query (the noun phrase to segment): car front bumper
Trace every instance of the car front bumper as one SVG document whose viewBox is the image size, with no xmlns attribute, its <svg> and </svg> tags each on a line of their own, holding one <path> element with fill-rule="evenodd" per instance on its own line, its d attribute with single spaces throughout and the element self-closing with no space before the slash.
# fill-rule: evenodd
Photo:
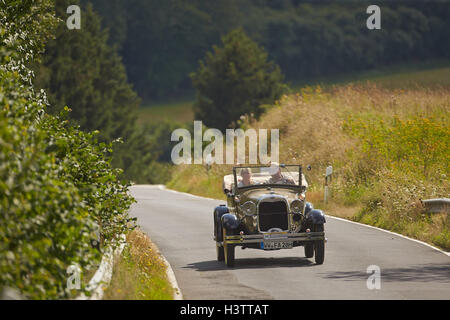
<svg viewBox="0 0 450 320">
<path fill-rule="evenodd" d="M 322 240 L 326 241 L 325 234 L 324 232 L 314 232 L 292 233 L 285 232 L 281 233 L 266 233 L 250 235 L 226 235 L 223 244 L 233 244 L 237 245 L 244 244 L 267 242 L 289 242 L 318 241 Z"/>
</svg>

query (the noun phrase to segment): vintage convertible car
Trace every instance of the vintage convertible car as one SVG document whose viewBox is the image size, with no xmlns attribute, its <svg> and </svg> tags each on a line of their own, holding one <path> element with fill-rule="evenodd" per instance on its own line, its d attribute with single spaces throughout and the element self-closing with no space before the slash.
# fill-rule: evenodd
<svg viewBox="0 0 450 320">
<path fill-rule="evenodd" d="M 324 231 L 325 216 L 321 210 L 314 209 L 311 203 L 306 202 L 305 196 L 307 184 L 300 165 L 280 165 L 276 163 L 269 166 L 237 166 L 233 168 L 233 174 L 224 177 L 223 186 L 224 192 L 227 196 L 227 205 L 221 205 L 215 208 L 213 216 L 214 220 L 214 235 L 218 261 L 225 261 L 226 265 L 230 267 L 234 266 L 235 254 L 235 247 L 249 248 L 267 250 L 291 249 L 298 246 L 303 246 L 306 258 L 315 257 L 316 264 L 322 264 L 324 260 L 326 238 Z"/>
</svg>

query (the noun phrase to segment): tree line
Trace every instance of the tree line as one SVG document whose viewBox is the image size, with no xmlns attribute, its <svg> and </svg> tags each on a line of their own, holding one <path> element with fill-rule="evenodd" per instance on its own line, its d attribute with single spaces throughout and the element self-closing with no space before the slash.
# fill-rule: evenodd
<svg viewBox="0 0 450 320">
<path fill-rule="evenodd" d="M 192 84 L 188 75 L 198 68 L 198 62 L 212 45 L 218 45 L 222 36 L 241 26 L 247 35 L 268 52 L 269 59 L 278 64 L 289 82 L 297 83 L 309 78 L 356 71 L 408 61 L 450 57 L 450 20 L 450 1 L 382 1 L 378 3 L 381 9 L 381 30 L 368 30 L 366 25 L 368 1 L 325 1 L 285 0 L 276 1 L 264 0 L 194 0 L 190 1 L 174 0 L 83 0 L 82 3 L 91 2 L 102 18 L 102 25 L 110 29 L 109 43 L 115 47 L 123 58 L 129 79 L 137 92 L 145 101 L 192 94 Z"/>
<path fill-rule="evenodd" d="M 161 123 L 158 130 L 152 125 L 142 128 L 136 124 L 138 108 L 141 100 L 129 82 L 121 57 L 112 46 L 108 44 L 109 32 L 101 26 L 100 19 L 90 3 L 81 7 L 81 29 L 68 30 L 65 22 L 68 16 L 66 12 L 68 5 L 80 5 L 79 0 L 60 0 L 55 3 L 55 14 L 59 21 L 52 38 L 48 41 L 40 63 L 35 64 L 36 77 L 33 81 L 36 87 L 44 89 L 47 93 L 49 104 L 46 111 L 56 116 L 66 105 L 72 109 L 68 116 L 70 123 L 85 131 L 98 130 L 97 138 L 100 142 L 107 143 L 113 142 L 112 166 L 123 169 L 121 177 L 139 183 L 156 183 L 167 179 L 168 173 L 167 166 L 158 161 L 162 155 L 158 133 L 165 128 L 170 128 L 175 124 Z"/>
</svg>

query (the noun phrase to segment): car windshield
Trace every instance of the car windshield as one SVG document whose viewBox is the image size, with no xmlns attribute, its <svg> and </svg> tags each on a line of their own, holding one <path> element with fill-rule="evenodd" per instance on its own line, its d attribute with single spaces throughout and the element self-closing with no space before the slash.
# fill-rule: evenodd
<svg viewBox="0 0 450 320">
<path fill-rule="evenodd" d="M 294 185 L 299 186 L 299 177 L 300 165 L 293 165 L 273 164 L 270 166 L 244 167 L 246 166 L 239 167 L 235 167 L 235 174 L 238 188 L 247 187 L 257 185 Z M 303 180 L 303 186 L 307 182 Z"/>
</svg>

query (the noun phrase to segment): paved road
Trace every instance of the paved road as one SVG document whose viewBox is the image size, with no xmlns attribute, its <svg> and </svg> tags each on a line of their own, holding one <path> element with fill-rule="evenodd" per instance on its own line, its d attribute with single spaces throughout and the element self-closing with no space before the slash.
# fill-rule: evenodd
<svg viewBox="0 0 450 320">
<path fill-rule="evenodd" d="M 156 186 L 139 185 L 131 188 L 133 194 L 138 201 L 131 209 L 131 214 L 138 218 L 138 223 L 157 245 L 162 253 L 171 264 L 185 299 L 450 299 L 450 257 L 445 254 L 427 246 L 401 237 L 368 227 L 328 217 L 325 230 L 328 241 L 326 245 L 325 264 L 316 266 L 312 259 L 305 258 L 303 247 L 269 252 L 258 250 L 236 248 L 236 260 L 234 269 L 227 269 L 224 264 L 216 261 L 215 244 L 213 240 L 213 227 L 212 214 L 214 206 L 225 202 L 192 196 L 163 189 Z M 371 265 L 378 265 L 381 271 L 381 289 L 368 290 L 366 282 L 369 276 L 366 268 Z"/>
</svg>

